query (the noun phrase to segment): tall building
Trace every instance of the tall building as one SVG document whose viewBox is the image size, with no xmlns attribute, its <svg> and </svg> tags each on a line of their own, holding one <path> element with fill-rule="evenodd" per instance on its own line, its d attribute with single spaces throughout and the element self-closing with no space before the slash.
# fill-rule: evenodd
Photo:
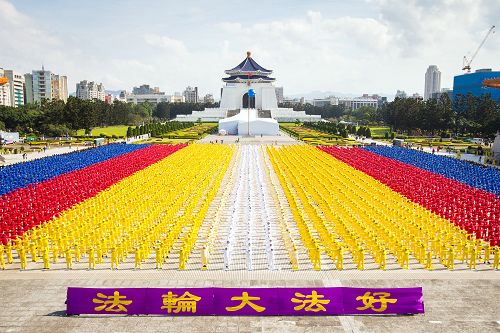
<svg viewBox="0 0 500 333">
<path fill-rule="evenodd" d="M 10 82 L 8 78 L 4 78 L 4 71 L 1 67 L 0 70 L 0 106 L 11 106 L 11 102 L 10 95 L 11 97 L 10 90 Z"/>
<path fill-rule="evenodd" d="M 136 87 L 133 88 L 132 93 L 134 95 L 140 95 L 157 94 L 161 94 L 159 87 L 150 87 L 150 85 L 144 84 L 142 86 Z"/>
<path fill-rule="evenodd" d="M 424 100 L 427 100 L 431 98 L 433 93 L 440 92 L 441 88 L 441 73 L 436 65 L 430 65 L 427 70 L 425 76 L 425 81 Z"/>
<path fill-rule="evenodd" d="M 11 106 L 18 107 L 24 105 L 24 101 L 25 79 L 23 75 L 12 70 L 4 70 L 4 76 L 8 78 L 10 86 L 10 96 Z"/>
<path fill-rule="evenodd" d="M 42 66 L 42 70 L 33 70 L 31 74 L 25 74 L 26 90 L 26 103 L 39 103 L 44 99 L 51 100 L 55 99 L 64 101 L 66 102 L 68 97 L 67 82 L 67 77 L 65 76 L 55 74 L 50 71 L 46 71 Z"/>
<path fill-rule="evenodd" d="M 498 88 L 488 87 L 485 81 L 486 80 L 496 79 L 500 78 L 500 71 L 492 71 L 492 69 L 477 69 L 474 73 L 470 73 L 459 75 L 454 77 L 453 96 L 454 101 L 457 97 L 464 96 L 470 94 L 474 96 L 479 96 L 489 94 L 493 100 L 495 100 L 500 104 L 500 89 Z"/>
<path fill-rule="evenodd" d="M 193 88 L 189 86 L 184 90 L 183 94 L 186 103 L 197 103 L 198 101 L 198 87 L 195 87 Z"/>
<path fill-rule="evenodd" d="M 90 82 L 84 80 L 77 84 L 76 85 L 76 97 L 81 99 L 88 100 L 99 99 L 97 100 L 105 101 L 106 95 L 104 87 L 102 83 L 98 84 L 92 81 Z"/>
<path fill-rule="evenodd" d="M 275 87 L 276 98 L 278 103 L 278 104 L 282 104 L 284 100 L 283 87 Z"/>
<path fill-rule="evenodd" d="M 52 99 L 61 100 L 65 102 L 67 101 L 68 96 L 67 81 L 67 77 L 65 76 L 53 74 L 52 78 L 53 92 Z"/>
</svg>

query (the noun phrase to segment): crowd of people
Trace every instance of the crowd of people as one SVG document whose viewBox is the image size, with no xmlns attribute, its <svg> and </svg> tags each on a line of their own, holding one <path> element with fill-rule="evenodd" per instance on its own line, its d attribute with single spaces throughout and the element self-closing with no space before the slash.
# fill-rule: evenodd
<svg viewBox="0 0 500 333">
<path fill-rule="evenodd" d="M 286 199 L 279 194 L 279 182 L 273 179 L 270 171 L 272 167 L 265 157 L 266 153 L 263 147 L 255 145 L 237 146 L 234 159 L 236 161 L 228 178 L 213 215 L 207 218 L 211 223 L 207 238 L 203 241 L 202 262 L 202 269 L 217 267 L 213 262 L 218 250 L 222 250 L 223 264 L 223 269 L 228 270 L 237 269 L 256 270 L 265 269 L 274 270 L 282 263 L 294 270 L 298 269 L 297 251 L 289 231 L 291 227 L 285 215 L 285 203 Z M 221 244 L 222 248 L 217 247 Z"/>
<path fill-rule="evenodd" d="M 500 255 L 500 198 L 497 193 L 498 174 L 476 166 L 471 167 L 447 158 L 398 148 L 368 148 L 316 147 L 301 145 L 263 147 L 214 144 L 186 145 L 114 145 L 20 164 L 0 170 L 0 180 L 9 187 L 0 196 L 0 269 L 15 261 L 24 270 L 33 262 L 41 262 L 46 270 L 60 261 L 70 270 L 75 262 L 82 262 L 91 270 L 98 266 L 118 269 L 131 262 L 136 269 L 153 260 L 156 268 L 162 269 L 165 263 L 175 261 L 177 269 L 186 269 L 193 252 L 200 253 L 200 269 L 209 269 L 215 264 L 217 251 L 221 251 L 224 269 L 231 269 L 237 252 L 243 249 L 247 270 L 255 269 L 254 254 L 258 251 L 266 259 L 268 269 L 274 269 L 278 256 L 285 257 L 291 270 L 299 269 L 299 258 L 306 256 L 315 270 L 325 269 L 325 258 L 340 271 L 349 260 L 360 270 L 373 261 L 379 269 L 385 270 L 391 261 L 406 270 L 413 266 L 430 270 L 439 265 L 452 270 L 457 263 L 465 263 L 471 270 L 478 266 L 499 269 Z M 225 187 L 219 190 L 226 174 Z"/>
<path fill-rule="evenodd" d="M 161 160 L 176 151 L 184 147 L 186 145 L 154 145 L 147 147 L 143 147 L 107 160 L 51 178 L 45 181 L 31 184 L 0 196 L 0 242 L 5 244 L 35 227 L 58 216 L 64 211 L 81 202 L 94 196 L 119 181 Z M 43 172 L 53 168 L 48 163 Z M 24 165 L 29 168 L 30 163 Z M 58 169 L 55 164 L 53 169 Z"/>
<path fill-rule="evenodd" d="M 358 148 L 347 149 L 335 147 L 323 147 L 322 150 L 351 166 L 371 176 L 392 189 L 440 216 L 449 220 L 475 237 L 489 242 L 493 246 L 500 246 L 500 196 L 471 186 L 466 184 L 420 168 Z"/>
<path fill-rule="evenodd" d="M 0 257 L 4 257 L 5 251 L 8 262 L 12 262 L 13 250 L 18 253 L 21 269 L 27 268 L 29 261 L 43 261 L 43 267 L 47 269 L 60 260 L 65 262 L 67 268 L 71 270 L 74 262 L 86 261 L 90 270 L 103 263 L 112 269 L 118 268 L 127 257 L 132 257 L 136 268 L 141 268 L 142 263 L 154 254 L 157 267 L 161 268 L 167 256 L 172 255 L 175 244 L 175 256 L 179 256 L 179 268 L 184 268 L 194 245 L 201 223 L 224 175 L 232 153 L 231 146 L 211 145 L 192 145 L 184 149 L 179 149 L 183 146 L 157 145 L 138 152 L 137 159 L 152 162 L 152 156 L 157 157 L 155 163 L 149 163 L 149 167 L 128 175 L 95 195 L 61 212 L 51 220 L 34 226 L 0 248 Z M 134 168 L 134 159 L 130 157 L 127 162 L 121 161 L 128 168 Z M 103 178 L 113 177 L 114 169 L 102 173 Z M 175 155 L 164 158 L 177 150 Z"/>
<path fill-rule="evenodd" d="M 35 160 L 28 163 L 18 163 L 0 168 L 0 196 L 5 194 L 32 184 L 38 183 L 69 172 L 84 168 L 103 161 L 140 149 L 144 148 L 148 145 L 134 145 L 112 144 L 97 148 L 56 155 Z"/>
<path fill-rule="evenodd" d="M 441 156 L 430 154 L 415 150 L 397 147 L 379 146 L 368 146 L 363 148 L 371 152 L 412 165 L 419 168 L 462 182 L 476 188 L 484 190 L 500 196 L 500 170 L 488 166 L 484 166 L 477 164 L 473 164 L 469 162 L 451 157 Z"/>
<path fill-rule="evenodd" d="M 479 263 L 487 263 L 498 269 L 500 250 L 496 243 L 483 240 L 477 235 L 472 234 L 390 188 L 377 179 L 342 161 L 356 158 L 358 152 L 370 153 L 360 149 L 350 149 L 334 147 L 322 149 L 337 158 L 332 158 L 318 149 L 308 146 L 290 146 L 278 148 L 268 148 L 269 154 L 286 194 L 300 231 L 302 241 L 308 249 L 309 256 L 316 269 L 321 269 L 321 254 L 326 253 L 335 263 L 338 269 L 343 269 L 346 254 L 350 254 L 358 269 L 363 269 L 368 255 L 376 262 L 380 269 L 386 269 L 388 255 L 394 257 L 402 268 L 408 268 L 412 258 L 428 269 L 432 269 L 437 262 L 452 270 L 457 259 L 464 262 L 472 269 Z M 374 161 L 364 161 L 363 165 L 393 174 L 399 171 L 372 163 Z M 418 175 L 409 174 L 407 181 L 415 187 L 415 191 L 425 187 L 426 183 L 416 184 L 409 179 L 413 177 L 420 182 Z M 492 211 L 498 210 L 498 206 L 488 206 Z"/>
</svg>

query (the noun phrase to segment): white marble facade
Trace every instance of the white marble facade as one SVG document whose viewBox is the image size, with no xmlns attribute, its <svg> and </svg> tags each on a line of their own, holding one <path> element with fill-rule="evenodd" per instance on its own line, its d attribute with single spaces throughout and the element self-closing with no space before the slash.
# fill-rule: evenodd
<svg viewBox="0 0 500 333">
<path fill-rule="evenodd" d="M 258 65 L 251 57 L 250 52 L 247 52 L 247 58 L 237 66 L 224 72 L 230 77 L 222 79 L 227 84 L 223 87 L 220 105 L 219 109 L 206 109 L 202 111 L 195 111 L 190 115 L 180 115 L 174 120 L 179 121 L 219 121 L 219 132 L 234 135 L 277 135 L 279 131 L 278 121 L 282 122 L 307 121 L 320 121 L 321 117 L 317 115 L 308 115 L 303 111 L 295 111 L 290 108 L 279 108 L 273 83 L 275 79 L 268 76 L 273 72 Z M 253 89 L 255 93 L 254 101 L 249 108 L 247 94 L 249 89 Z M 248 130 L 250 126 L 250 134 Z"/>
</svg>

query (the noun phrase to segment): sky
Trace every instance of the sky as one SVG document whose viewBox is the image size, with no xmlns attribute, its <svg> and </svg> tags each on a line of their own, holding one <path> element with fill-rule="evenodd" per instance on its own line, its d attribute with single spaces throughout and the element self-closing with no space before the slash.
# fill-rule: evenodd
<svg viewBox="0 0 500 333">
<path fill-rule="evenodd" d="M 0 67 L 26 73 L 44 66 L 46 70 L 68 76 L 68 91 L 75 91 L 75 84 L 81 80 L 102 82 L 107 90 L 131 89 L 142 84 L 157 86 L 168 94 L 183 91 L 187 85 L 198 86 L 201 94 L 211 93 L 218 98 L 225 70 L 234 67 L 244 59 L 248 50 L 261 66 L 273 70 L 277 86 L 284 86 L 284 96 L 303 94 L 313 91 L 330 91 L 355 95 L 377 93 L 393 96 L 398 89 L 423 95 L 425 71 L 429 65 L 437 65 L 442 73 L 442 88 L 452 88 L 454 76 L 461 73 L 463 56 L 474 52 L 491 25 L 500 26 L 500 0 L 354 0 L 348 1 L 326 0 L 245 0 L 194 0 L 188 1 L 152 0 L 144 1 L 116 0 L 0 0 Z M 500 30 L 488 39 L 472 64 L 472 69 L 485 68 L 500 70 Z"/>
</svg>

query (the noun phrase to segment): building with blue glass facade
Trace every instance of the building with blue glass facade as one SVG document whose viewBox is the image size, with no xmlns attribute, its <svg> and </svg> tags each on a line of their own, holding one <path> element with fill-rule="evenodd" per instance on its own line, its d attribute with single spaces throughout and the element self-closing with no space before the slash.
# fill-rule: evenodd
<svg viewBox="0 0 500 333">
<path fill-rule="evenodd" d="M 481 69 L 474 72 L 460 75 L 454 77 L 453 96 L 454 100 L 461 95 L 466 95 L 470 93 L 475 96 L 480 96 L 484 94 L 490 94 L 492 99 L 497 101 L 500 103 L 500 88 L 491 88 L 483 87 L 483 81 L 486 79 L 500 78 L 500 71 L 493 71 L 490 69 Z"/>
</svg>

